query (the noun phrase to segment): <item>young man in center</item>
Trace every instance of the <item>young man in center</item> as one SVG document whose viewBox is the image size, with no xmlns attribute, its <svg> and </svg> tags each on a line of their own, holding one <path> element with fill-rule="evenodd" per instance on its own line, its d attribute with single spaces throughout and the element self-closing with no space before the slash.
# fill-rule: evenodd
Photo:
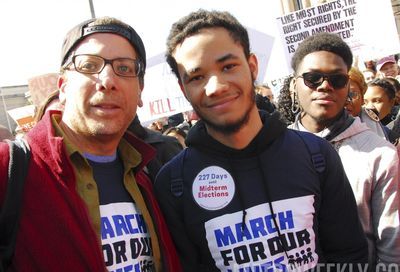
<svg viewBox="0 0 400 272">
<path fill-rule="evenodd" d="M 250 52 L 249 39 L 246 29 L 229 13 L 199 10 L 181 19 L 173 25 L 167 43 L 167 60 L 177 78 L 183 92 L 201 120 L 190 130 L 186 142 L 189 147 L 163 167 L 156 179 L 155 188 L 185 271 L 267 271 L 308 270 L 320 264 L 333 263 L 364 263 L 366 259 L 366 244 L 357 215 L 354 197 L 339 158 L 333 149 L 324 141 L 312 135 L 288 130 L 276 115 L 257 110 L 254 99 L 254 82 L 257 76 L 258 66 L 256 56 Z M 306 136 L 311 137 L 312 142 L 318 145 L 324 162 L 323 172 L 319 175 L 304 141 Z"/>
</svg>

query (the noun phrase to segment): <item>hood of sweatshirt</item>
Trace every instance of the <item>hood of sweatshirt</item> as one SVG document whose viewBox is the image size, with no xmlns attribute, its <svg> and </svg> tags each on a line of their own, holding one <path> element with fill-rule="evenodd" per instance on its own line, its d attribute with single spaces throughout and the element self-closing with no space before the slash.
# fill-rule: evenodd
<svg viewBox="0 0 400 272">
<path fill-rule="evenodd" d="M 345 140 L 345 139 L 350 138 L 367 130 L 369 130 L 369 128 L 365 123 L 361 122 L 360 118 L 356 117 L 355 116 L 354 120 L 350 126 L 348 127 L 343 131 L 334 137 L 331 141 L 333 143 Z"/>
<path fill-rule="evenodd" d="M 263 111 L 259 111 L 263 126 L 256 136 L 249 144 L 249 145 L 242 149 L 235 149 L 227 146 L 219 142 L 208 134 L 206 126 L 204 122 L 200 120 L 190 130 L 185 141 L 187 146 L 194 147 L 211 154 L 221 155 L 222 154 L 231 156 L 231 158 L 245 158 L 251 156 L 256 156 L 260 153 L 286 130 L 286 124 L 280 120 L 278 112 L 270 113 Z"/>
</svg>

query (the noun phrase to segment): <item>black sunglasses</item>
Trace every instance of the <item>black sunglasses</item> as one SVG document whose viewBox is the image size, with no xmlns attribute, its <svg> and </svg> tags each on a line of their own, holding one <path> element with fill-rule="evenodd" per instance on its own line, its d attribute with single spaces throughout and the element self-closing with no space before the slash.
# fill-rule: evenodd
<svg viewBox="0 0 400 272">
<path fill-rule="evenodd" d="M 330 85 L 335 89 L 339 89 L 344 88 L 347 84 L 349 80 L 349 76 L 345 74 L 327 74 L 316 72 L 306 72 L 296 78 L 303 78 L 304 84 L 310 88 L 315 89 L 319 86 L 326 80 L 327 80 Z"/>
</svg>

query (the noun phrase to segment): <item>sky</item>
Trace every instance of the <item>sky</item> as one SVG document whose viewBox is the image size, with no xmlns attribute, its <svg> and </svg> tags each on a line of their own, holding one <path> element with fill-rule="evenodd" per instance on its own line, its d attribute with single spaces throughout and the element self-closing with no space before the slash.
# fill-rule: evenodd
<svg viewBox="0 0 400 272">
<path fill-rule="evenodd" d="M 22 85 L 26 85 L 29 78 L 39 75 L 58 72 L 60 63 L 60 54 L 63 38 L 67 31 L 82 21 L 91 18 L 89 0 L 0 0 L 0 32 L 1 36 L 0 59 L 2 63 L 0 67 L 0 87 Z M 165 48 L 165 43 L 171 24 L 183 16 L 200 8 L 208 9 L 225 10 L 229 11 L 244 25 L 248 28 L 272 38 L 266 48 L 271 51 L 265 54 L 266 59 L 260 59 L 266 67 L 266 79 L 273 79 L 287 75 L 288 71 L 284 49 L 276 18 L 282 15 L 281 0 L 270 0 L 266 1 L 252 0 L 150 0 L 143 1 L 133 0 L 93 0 L 94 7 L 96 16 L 112 16 L 122 20 L 133 26 L 142 38 L 149 58 L 163 55 Z M 390 39 L 388 26 L 393 26 L 394 22 L 392 15 L 383 14 L 380 10 L 385 6 L 390 8 L 390 0 L 359 0 L 358 12 L 366 15 L 361 18 L 360 23 L 365 34 L 364 40 L 368 45 L 378 42 L 385 43 Z M 336 0 L 343 2 L 357 2 L 354 0 Z M 398 48 L 398 38 L 395 34 L 397 40 L 396 48 Z"/>
<path fill-rule="evenodd" d="M 40 0 L 0 0 L 0 7 L 1 44 L 0 57 L 3 65 L 0 66 L 0 87 L 14 85 L 25 85 L 30 77 L 46 73 L 57 72 L 59 63 L 61 46 L 64 34 L 74 25 L 74 23 L 90 16 L 90 11 L 89 6 L 86 1 L 79 1 L 75 0 L 69 1 L 62 0 L 58 1 Z"/>
<path fill-rule="evenodd" d="M 80 22 L 91 17 L 89 1 L 79 0 L 0 0 L 0 7 L 1 44 L 0 57 L 3 63 L 0 67 L 0 87 L 27 84 L 27 80 L 34 76 L 49 73 L 58 72 L 60 61 L 60 51 L 63 38 L 67 31 Z M 243 1 L 230 0 L 169 0 L 149 0 L 145 1 L 129 0 L 93 0 L 94 7 L 96 16 L 112 16 L 131 24 L 142 37 L 149 57 L 159 54 L 164 52 L 166 38 L 171 24 L 184 15 L 199 8 L 211 9 L 228 10 L 247 26 L 276 34 L 276 25 L 273 18 L 280 15 L 280 0 L 269 0 L 262 10 L 256 8 L 260 1 L 252 0 L 246 0 L 246 5 L 247 12 L 243 12 Z M 260 24 L 264 29 L 260 29 Z"/>
</svg>

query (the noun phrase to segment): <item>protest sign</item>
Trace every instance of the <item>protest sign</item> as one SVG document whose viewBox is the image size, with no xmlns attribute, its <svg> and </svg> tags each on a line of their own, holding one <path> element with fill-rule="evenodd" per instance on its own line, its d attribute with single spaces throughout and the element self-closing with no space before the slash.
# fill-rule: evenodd
<svg viewBox="0 0 400 272">
<path fill-rule="evenodd" d="M 320 32 L 328 32 L 335 33 L 341 37 L 351 48 L 355 57 L 367 60 L 378 58 L 385 55 L 399 53 L 400 49 L 399 41 L 390 0 L 377 1 L 335 0 L 323 4 L 300 10 L 278 17 L 277 22 L 286 55 L 287 64 L 289 68 L 290 61 L 299 44 L 305 39 L 310 36 Z M 378 16 L 380 20 L 375 20 Z"/>
</svg>

